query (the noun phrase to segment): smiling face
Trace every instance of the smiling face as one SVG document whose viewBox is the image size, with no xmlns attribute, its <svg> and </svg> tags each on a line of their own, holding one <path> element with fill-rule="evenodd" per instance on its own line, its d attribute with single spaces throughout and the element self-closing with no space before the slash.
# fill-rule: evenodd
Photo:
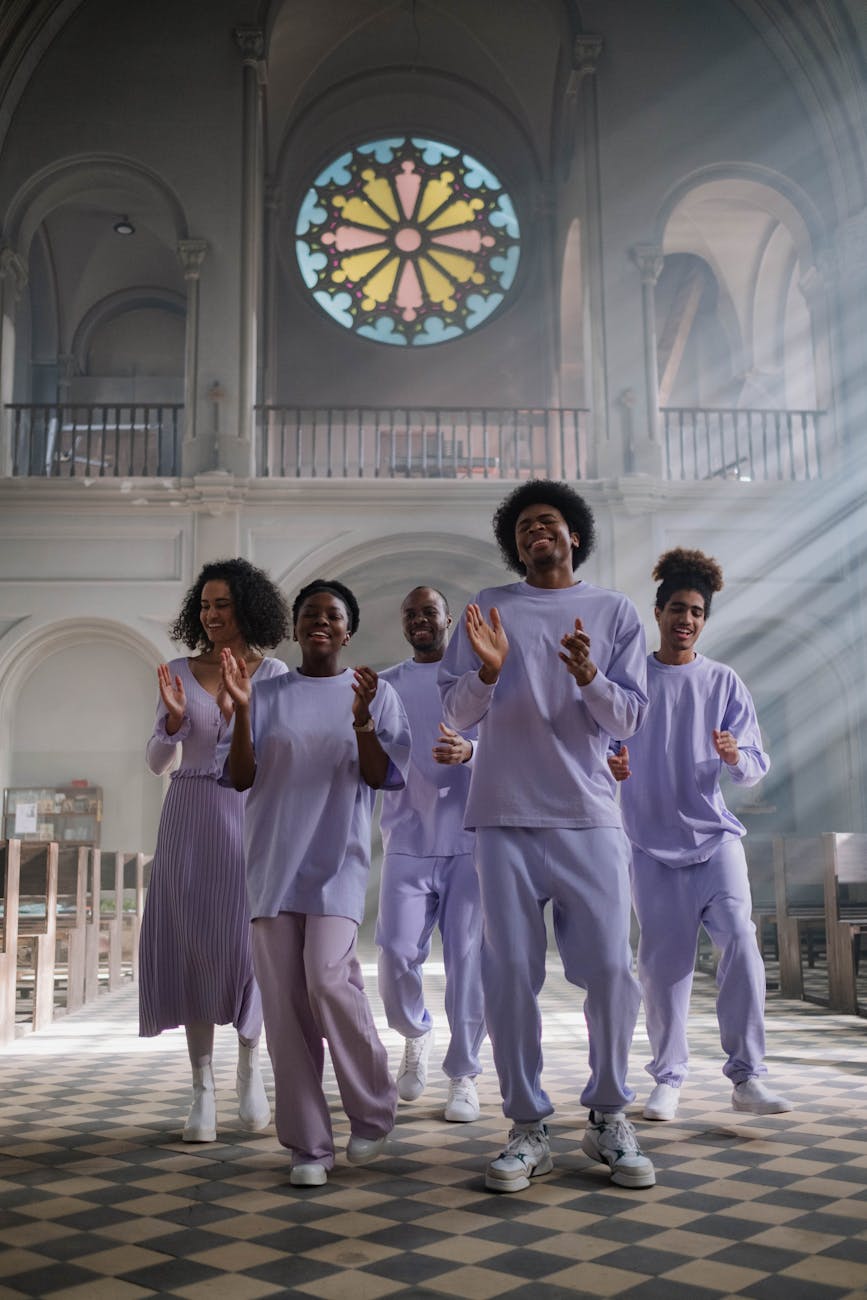
<svg viewBox="0 0 867 1300">
<path fill-rule="evenodd" d="M 240 630 L 236 620 L 234 602 L 229 584 L 225 580 L 213 579 L 204 584 L 200 599 L 200 619 L 205 635 L 210 643 L 217 649 L 228 646 L 240 636 Z"/>
<path fill-rule="evenodd" d="M 341 649 L 349 643 L 349 614 L 342 600 L 332 592 L 320 589 L 308 596 L 299 608 L 293 632 L 294 639 L 298 641 L 302 652 L 302 671 L 318 675 L 329 675 L 338 672 L 337 662 Z"/>
<path fill-rule="evenodd" d="M 559 571 L 568 572 L 570 585 L 572 581 L 572 550 L 579 545 L 578 535 L 571 532 L 565 518 L 557 508 L 545 503 L 537 503 L 526 507 L 519 515 L 515 527 L 515 540 L 519 559 L 525 568 L 528 582 L 532 584 L 534 579 Z"/>
<path fill-rule="evenodd" d="M 440 593 L 428 587 L 420 587 L 410 592 L 401 605 L 401 618 L 404 635 L 414 652 L 414 658 L 420 662 L 431 662 L 441 659 L 446 645 L 447 631 L 451 621 Z"/>
<path fill-rule="evenodd" d="M 663 663 L 680 664 L 690 662 L 695 656 L 694 646 L 706 622 L 705 600 L 699 591 L 684 588 L 673 593 L 662 609 L 656 608 L 655 613 L 660 635 L 660 651 L 657 656 Z"/>
</svg>

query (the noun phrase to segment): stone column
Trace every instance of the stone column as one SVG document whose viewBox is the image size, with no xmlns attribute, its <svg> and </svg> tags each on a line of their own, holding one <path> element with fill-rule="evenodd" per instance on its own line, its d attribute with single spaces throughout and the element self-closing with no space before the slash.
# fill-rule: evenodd
<svg viewBox="0 0 867 1300">
<path fill-rule="evenodd" d="M 641 275 L 644 348 L 646 430 L 644 439 L 637 438 L 634 449 L 634 471 L 662 475 L 661 445 L 659 439 L 659 390 L 654 290 L 664 263 L 663 251 L 658 245 L 640 244 L 632 248 L 631 255 Z"/>
<path fill-rule="evenodd" d="M 27 268 L 21 256 L 9 245 L 3 245 L 0 249 L 0 430 L 2 434 L 0 462 L 0 474 L 9 475 L 12 471 L 11 425 L 5 405 L 12 401 L 14 393 L 15 348 L 15 320 L 17 305 L 28 282 Z"/>
<path fill-rule="evenodd" d="M 206 241 L 199 239 L 185 239 L 178 242 L 177 252 L 183 268 L 186 288 L 185 364 L 184 379 L 184 418 L 180 473 L 186 477 L 211 467 L 216 460 L 216 448 L 203 449 L 196 442 L 198 436 L 199 356 L 199 284 L 201 267 L 208 249 Z M 169 471 L 161 469 L 161 473 Z"/>
<path fill-rule="evenodd" d="M 585 203 L 582 225 L 582 268 L 585 279 L 588 309 L 586 315 L 589 337 L 585 348 L 587 400 L 591 410 L 588 432 L 589 437 L 587 473 L 589 477 L 619 472 L 612 456 L 607 375 L 602 230 L 603 226 L 600 169 L 596 71 L 603 47 L 602 37 L 594 35 L 580 35 L 575 38 L 572 50 L 572 65 L 567 91 L 580 117 L 580 141 L 583 164 L 583 184 Z"/>
<path fill-rule="evenodd" d="M 242 133 L 240 289 L 241 314 L 239 347 L 238 434 L 246 449 L 246 456 L 242 448 L 242 460 L 246 460 L 248 474 L 254 474 L 254 405 L 256 398 L 258 320 L 261 276 L 261 235 L 263 215 L 263 171 L 261 117 L 261 94 L 265 83 L 264 36 L 261 29 L 254 27 L 237 27 L 235 36 L 243 57 L 243 110 Z"/>
</svg>

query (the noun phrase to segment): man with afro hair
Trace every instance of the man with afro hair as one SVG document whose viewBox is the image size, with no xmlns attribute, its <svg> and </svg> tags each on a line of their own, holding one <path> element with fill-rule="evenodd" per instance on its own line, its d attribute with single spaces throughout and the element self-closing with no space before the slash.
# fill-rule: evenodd
<svg viewBox="0 0 867 1300">
<path fill-rule="evenodd" d="M 661 647 L 648 658 L 648 716 L 642 732 L 608 761 L 614 776 L 621 781 L 624 825 L 633 845 L 632 883 L 635 907 L 641 929 L 638 958 L 652 1058 L 647 1068 L 656 1083 L 643 1109 L 644 1118 L 659 1121 L 675 1119 L 688 1063 L 687 1022 L 698 932 L 702 925 L 722 954 L 717 973 L 717 1016 L 726 1062 L 722 1071 L 731 1080 L 734 1110 L 768 1115 L 793 1109 L 790 1102 L 763 1083 L 765 970 L 755 937 L 746 860 L 741 841 L 746 829 L 727 807 L 719 783 L 723 770 L 738 786 L 754 786 L 769 770 L 750 692 L 733 670 L 696 652 L 695 645 L 709 615 L 712 596 L 724 586 L 720 564 L 700 551 L 677 548 L 661 556 L 651 576 L 659 583 L 654 606 Z"/>
<path fill-rule="evenodd" d="M 544 909 L 551 902 L 555 937 L 567 979 L 587 991 L 584 1006 L 589 1038 L 590 1077 L 580 1099 L 591 1110 L 582 1145 L 586 1154 L 608 1166 L 615 1184 L 641 1189 L 656 1182 L 652 1164 L 641 1151 L 623 1108 L 635 1097 L 625 1078 L 640 998 L 630 951 L 629 851 L 606 762 L 610 737 L 630 737 L 640 725 L 647 702 L 644 634 L 635 608 L 625 596 L 575 579 L 574 571 L 593 549 L 593 516 L 585 501 L 565 483 L 531 479 L 506 497 L 494 516 L 494 532 L 506 562 L 523 580 L 481 592 L 472 602 L 443 659 L 439 677 L 447 723 L 460 730 L 479 724 L 479 736 L 468 796 L 466 826 L 476 831 L 476 858 L 484 923 L 482 974 L 487 1022 L 506 1115 L 513 1123 L 505 1149 L 487 1166 L 486 1187 L 501 1192 L 519 1191 L 553 1167 L 546 1120 L 554 1108 L 541 1085 L 542 1055 L 538 994 L 544 981 L 547 942 Z"/>
</svg>

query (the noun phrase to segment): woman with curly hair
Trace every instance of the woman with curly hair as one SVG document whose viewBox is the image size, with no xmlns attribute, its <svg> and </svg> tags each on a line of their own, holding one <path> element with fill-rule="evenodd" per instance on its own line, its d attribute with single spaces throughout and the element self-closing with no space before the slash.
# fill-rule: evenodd
<svg viewBox="0 0 867 1300">
<path fill-rule="evenodd" d="M 275 1117 L 278 1140 L 291 1151 L 290 1183 L 298 1187 L 323 1185 L 335 1160 L 332 1122 L 322 1085 L 325 1039 L 351 1129 L 346 1155 L 351 1164 L 365 1164 L 383 1152 L 394 1123 L 397 1093 L 372 1016 L 356 954 L 356 933 L 362 917 L 370 854 L 370 824 L 376 789 L 402 788 L 409 763 L 410 735 L 406 715 L 395 690 L 367 667 L 343 668 L 340 657 L 358 627 L 359 609 L 353 593 L 340 582 L 320 579 L 303 588 L 293 605 L 294 636 L 301 649 L 301 664 L 286 675 L 252 691 L 246 664 L 227 648 L 223 652 L 223 681 L 236 706 L 231 730 L 219 749 L 224 781 L 249 792 L 245 828 L 247 881 L 255 968 L 261 990 L 275 1085 Z"/>
<path fill-rule="evenodd" d="M 220 656 L 225 648 L 242 661 L 255 684 L 287 673 L 283 662 L 262 655 L 263 648 L 276 646 L 289 633 L 288 609 L 279 590 L 262 571 L 239 557 L 207 564 L 187 593 L 170 635 L 196 654 L 158 666 L 159 701 L 155 726 L 147 747 L 147 765 L 159 776 L 173 764 L 180 744 L 183 750 L 163 806 L 141 934 L 140 959 L 140 1035 L 149 1036 L 184 1025 L 193 1075 L 193 1103 L 182 1135 L 185 1142 L 204 1142 L 216 1140 L 216 1103 L 212 1061 L 215 1024 L 232 1024 L 238 1033 L 239 1051 L 236 1081 L 241 1125 L 251 1131 L 266 1127 L 272 1118 L 257 1059 L 262 1017 L 260 994 L 253 975 L 249 916 L 246 904 L 243 847 L 244 795 L 219 785 L 214 753 L 232 715 L 232 702 L 221 687 Z"/>
<path fill-rule="evenodd" d="M 651 575 L 659 584 L 654 605 L 661 647 L 648 658 L 648 716 L 642 730 L 608 762 L 614 776 L 621 781 L 624 825 L 633 847 L 632 882 L 634 903 L 641 929 L 638 959 L 652 1059 L 646 1068 L 656 1082 L 642 1113 L 647 1120 L 672 1120 L 676 1115 L 688 1063 L 687 1022 L 698 933 L 702 925 L 722 954 L 717 973 L 717 1012 L 722 1046 L 728 1058 L 722 1070 L 733 1084 L 732 1104 L 735 1111 L 768 1114 L 791 1110 L 791 1103 L 766 1087 L 764 1019 L 765 971 L 755 938 L 746 861 L 741 839 L 746 830 L 726 806 L 719 782 L 724 770 L 737 785 L 753 786 L 769 771 L 751 695 L 731 668 L 698 654 L 694 647 L 709 615 L 712 596 L 724 586 L 720 564 L 700 551 L 676 548 L 662 555 Z"/>
</svg>

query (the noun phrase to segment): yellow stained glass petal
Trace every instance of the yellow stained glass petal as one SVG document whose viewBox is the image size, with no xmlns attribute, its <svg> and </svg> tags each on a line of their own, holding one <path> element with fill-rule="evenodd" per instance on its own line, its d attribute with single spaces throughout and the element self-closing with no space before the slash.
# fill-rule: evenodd
<svg viewBox="0 0 867 1300">
<path fill-rule="evenodd" d="M 464 283 L 472 277 L 475 271 L 475 264 L 472 259 L 453 253 L 431 248 L 428 253 L 429 258 L 449 273 L 451 277 L 459 282 Z"/>
<path fill-rule="evenodd" d="M 375 172 L 369 170 L 362 173 L 366 183 L 362 187 L 370 200 L 378 206 L 393 222 L 398 222 L 400 218 L 396 202 L 388 177 L 377 177 Z"/>
<path fill-rule="evenodd" d="M 341 258 L 340 266 L 346 276 L 353 281 L 358 281 L 370 273 L 383 259 L 392 254 L 390 248 L 372 250 Z"/>
<path fill-rule="evenodd" d="M 363 302 L 365 309 L 370 310 L 375 303 L 383 303 L 387 301 L 393 290 L 400 259 L 393 255 L 390 260 L 374 275 L 365 283 L 364 288 L 365 298 Z"/>
<path fill-rule="evenodd" d="M 454 176 L 451 172 L 444 172 L 439 178 L 430 180 L 425 185 L 418 212 L 415 218 L 417 222 L 424 223 L 429 216 L 452 196 Z"/>
<path fill-rule="evenodd" d="M 449 280 L 426 258 L 419 258 L 418 265 L 429 298 L 434 302 L 446 305 L 451 301 L 453 306 L 452 296 L 453 288 Z"/>
<path fill-rule="evenodd" d="M 457 200 L 451 204 L 433 220 L 429 224 L 428 229 L 433 230 L 465 224 L 474 221 L 476 212 L 482 208 L 483 204 L 479 199 L 469 201 L 463 200 Z"/>
<path fill-rule="evenodd" d="M 388 229 L 390 223 L 376 211 L 367 200 L 356 196 L 346 200 L 342 207 L 342 218 L 348 223 L 356 222 L 365 226 L 372 226 L 379 229 Z"/>
</svg>

